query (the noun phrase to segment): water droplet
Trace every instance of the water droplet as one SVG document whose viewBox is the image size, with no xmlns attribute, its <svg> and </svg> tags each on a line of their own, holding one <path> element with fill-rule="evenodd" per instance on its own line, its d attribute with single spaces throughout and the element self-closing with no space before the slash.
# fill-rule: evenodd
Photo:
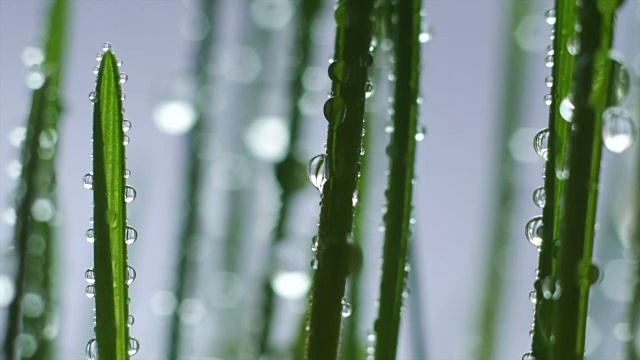
<svg viewBox="0 0 640 360">
<path fill-rule="evenodd" d="M 311 260 L 310 265 L 311 269 L 313 270 L 317 270 L 318 266 L 318 261 L 316 257 L 314 256 L 315 257 Z"/>
<path fill-rule="evenodd" d="M 93 173 L 87 173 L 82 179 L 82 185 L 83 185 L 85 189 L 93 189 Z"/>
<path fill-rule="evenodd" d="M 419 42 L 423 44 L 425 44 L 429 42 L 433 39 L 433 29 L 431 26 L 427 25 L 419 35 Z"/>
<path fill-rule="evenodd" d="M 123 132 L 127 132 L 131 129 L 132 125 L 132 124 L 129 120 L 125 119 L 124 121 L 123 119 Z"/>
<path fill-rule="evenodd" d="M 376 333 L 372 330 L 368 330 L 367 335 L 367 342 L 371 343 L 375 343 L 375 342 L 377 339 Z"/>
<path fill-rule="evenodd" d="M 556 22 L 556 12 L 554 8 L 547 10 L 544 15 L 545 19 L 545 22 L 550 25 L 554 25 Z"/>
<path fill-rule="evenodd" d="M 91 91 L 88 96 L 89 102 L 90 100 L 93 104 L 94 103 L 97 101 L 96 94 L 96 93 L 92 91 L 92 93 Z"/>
<path fill-rule="evenodd" d="M 360 65 L 363 67 L 370 67 L 373 63 L 373 56 L 369 53 L 364 53 L 360 58 Z"/>
<path fill-rule="evenodd" d="M 135 355 L 139 350 L 140 345 L 139 344 L 138 340 L 132 337 L 130 337 L 128 344 L 128 355 L 131 356 Z"/>
<path fill-rule="evenodd" d="M 550 106 L 552 104 L 553 96 L 550 94 L 546 94 L 544 97 L 544 103 L 548 106 Z"/>
<path fill-rule="evenodd" d="M 545 58 L 544 62 L 546 67 L 551 68 L 554 66 L 554 56 L 552 55 L 547 55 Z"/>
<path fill-rule="evenodd" d="M 94 298 L 95 296 L 95 287 L 92 283 L 85 288 L 85 293 L 88 298 Z"/>
<path fill-rule="evenodd" d="M 427 132 L 426 126 L 422 125 L 418 125 L 417 131 L 415 135 L 415 140 L 419 142 L 423 141 L 425 139 L 426 135 L 426 130 Z"/>
<path fill-rule="evenodd" d="M 314 252 L 316 252 L 318 248 L 318 238 L 317 236 L 313 236 L 312 239 L 311 250 Z"/>
<path fill-rule="evenodd" d="M 566 180 L 569 178 L 570 174 L 570 172 L 568 166 L 564 165 L 560 166 L 559 165 L 556 169 L 556 177 L 560 180 Z"/>
<path fill-rule="evenodd" d="M 575 109 L 574 105 L 571 101 L 569 97 L 565 97 L 561 102 L 559 106 L 559 112 L 562 118 L 567 121 L 570 122 L 572 121 L 573 113 Z"/>
<path fill-rule="evenodd" d="M 618 60 L 616 58 L 617 56 L 611 58 L 612 64 L 612 73 L 610 94 L 609 98 L 610 102 L 610 105 L 618 105 L 626 98 L 630 88 L 630 77 L 629 72 L 625 66 Z"/>
<path fill-rule="evenodd" d="M 537 302 L 537 295 L 535 290 L 534 290 L 529 293 L 529 300 L 532 302 L 530 303 L 536 304 Z"/>
<path fill-rule="evenodd" d="M 111 50 L 111 44 L 107 42 L 104 42 L 102 45 L 102 50 L 103 52 L 107 52 L 107 51 Z"/>
<path fill-rule="evenodd" d="M 543 187 L 539 187 L 533 191 L 533 200 L 534 204 L 540 208 L 544 208 L 544 207 L 546 203 L 546 195 L 545 191 Z"/>
<path fill-rule="evenodd" d="M 121 84 L 125 84 L 128 80 L 128 75 L 126 73 L 122 72 L 119 77 L 119 81 Z"/>
<path fill-rule="evenodd" d="M 547 55 L 553 55 L 555 54 L 555 50 L 553 46 L 553 44 L 550 44 L 546 47 L 546 51 Z"/>
<path fill-rule="evenodd" d="M 95 233 L 93 228 L 91 228 L 86 231 L 86 238 L 87 242 L 92 243 L 95 241 Z"/>
<path fill-rule="evenodd" d="M 136 197 L 137 194 L 135 189 L 134 188 L 130 186 L 126 186 L 125 189 L 125 203 L 130 203 L 134 201 Z"/>
<path fill-rule="evenodd" d="M 125 281 L 127 285 L 130 285 L 136 278 L 137 274 L 134 268 L 130 266 L 127 266 L 126 272 L 125 275 Z"/>
<path fill-rule="evenodd" d="M 404 270 L 407 274 L 408 273 L 411 271 L 411 266 L 409 262 L 406 262 L 404 266 Z"/>
<path fill-rule="evenodd" d="M 137 240 L 138 234 L 136 229 L 132 227 L 128 226 L 127 226 L 125 230 L 125 244 L 130 245 L 132 245 Z"/>
<path fill-rule="evenodd" d="M 133 327 L 131 326 L 135 323 L 135 319 L 133 315 L 129 314 L 127 318 L 127 326 L 129 327 Z"/>
<path fill-rule="evenodd" d="M 96 60 L 98 61 L 102 61 L 103 57 L 103 53 L 97 53 L 96 56 Z"/>
<path fill-rule="evenodd" d="M 542 216 L 535 216 L 526 224 L 525 229 L 525 234 L 528 241 L 532 244 L 539 247 L 542 243 L 543 229 Z"/>
<path fill-rule="evenodd" d="M 599 281 L 601 272 L 598 266 L 594 264 L 591 264 L 589 268 L 589 284 L 592 285 Z"/>
<path fill-rule="evenodd" d="M 88 360 L 97 360 L 98 358 L 97 346 L 97 342 L 95 338 L 91 338 L 88 342 L 85 348 L 85 352 L 86 358 Z"/>
<path fill-rule="evenodd" d="M 314 157 L 308 162 L 307 171 L 308 176 L 310 181 L 315 188 L 322 192 L 323 187 L 328 179 L 328 174 L 325 169 L 326 155 L 322 154 Z"/>
<path fill-rule="evenodd" d="M 542 281 L 541 289 L 543 297 L 548 300 L 556 300 L 560 298 L 561 294 L 561 290 L 559 282 L 554 282 L 550 276 L 546 276 Z"/>
<path fill-rule="evenodd" d="M 325 118 L 331 123 L 335 125 L 340 125 L 344 121 L 347 111 L 346 104 L 343 98 L 338 96 L 328 99 L 324 105 L 323 110 Z"/>
<path fill-rule="evenodd" d="M 548 142 L 549 132 L 546 128 L 539 131 L 535 136 L 533 142 L 533 146 L 536 153 L 542 158 L 546 161 L 548 158 Z"/>
<path fill-rule="evenodd" d="M 373 83 L 369 82 L 367 82 L 367 83 L 365 86 L 365 98 L 367 98 L 371 97 L 374 92 L 374 87 Z"/>
<path fill-rule="evenodd" d="M 522 356 L 521 360 L 536 360 L 536 358 L 529 352 L 526 353 Z"/>
<path fill-rule="evenodd" d="M 578 38 L 576 37 L 572 37 L 567 40 L 567 49 L 570 54 L 574 56 L 578 55 L 580 51 L 580 42 Z"/>
<path fill-rule="evenodd" d="M 342 310 L 341 311 L 342 317 L 347 318 L 351 316 L 352 312 L 352 307 L 350 303 L 348 301 L 346 297 L 343 297 L 341 302 L 342 306 Z"/>
<path fill-rule="evenodd" d="M 636 129 L 631 114 L 622 108 L 613 107 L 606 110 L 603 114 L 602 138 L 605 145 L 609 150 L 615 153 L 621 153 L 630 148 L 634 143 L 636 135 Z"/>
<path fill-rule="evenodd" d="M 551 75 L 545 78 L 545 84 L 548 88 L 552 88 L 554 80 L 553 76 Z"/>
<path fill-rule="evenodd" d="M 121 67 L 123 64 L 123 60 L 119 59 L 118 59 L 116 63 L 118 67 Z"/>
<path fill-rule="evenodd" d="M 130 142 L 130 140 L 129 136 L 125 135 L 123 137 L 123 143 L 126 147 Z"/>
<path fill-rule="evenodd" d="M 90 268 L 85 271 L 85 280 L 90 284 L 94 284 L 95 282 L 95 273 L 93 268 Z"/>
<path fill-rule="evenodd" d="M 128 169 L 125 169 L 124 176 L 125 179 L 128 179 L 130 177 L 131 173 L 132 172 Z"/>
<path fill-rule="evenodd" d="M 336 82 L 341 84 L 346 82 L 349 76 L 350 72 L 350 68 L 346 61 L 342 60 L 337 60 L 339 61 L 335 61 L 329 66 L 328 71 L 329 76 L 332 81 Z"/>
<path fill-rule="evenodd" d="M 390 121 L 385 124 L 385 128 L 384 129 L 385 133 L 389 134 L 393 133 L 395 129 L 393 123 Z"/>
<path fill-rule="evenodd" d="M 121 101 L 125 101 L 126 99 L 126 95 L 125 93 L 121 93 Z"/>
</svg>

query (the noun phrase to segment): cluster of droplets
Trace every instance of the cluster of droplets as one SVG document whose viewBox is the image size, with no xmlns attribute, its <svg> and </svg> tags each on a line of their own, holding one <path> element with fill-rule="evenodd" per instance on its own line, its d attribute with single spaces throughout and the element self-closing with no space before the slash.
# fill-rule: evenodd
<svg viewBox="0 0 640 360">
<path fill-rule="evenodd" d="M 85 289 L 85 293 L 87 297 L 92 299 L 96 297 L 95 274 L 94 268 L 88 268 L 85 273 L 85 279 L 88 284 Z M 85 350 L 86 359 L 91 360 L 98 360 L 97 341 L 94 337 L 88 341 Z M 124 241 L 126 245 L 131 245 L 136 242 L 138 235 L 137 230 L 127 224 L 124 233 Z M 128 204 L 134 201 L 136 197 L 136 191 L 133 187 L 126 185 L 124 191 L 124 202 Z M 128 265 L 125 271 L 125 284 L 128 288 L 136 278 L 136 270 L 132 267 Z M 135 355 L 139 350 L 140 345 L 137 339 L 130 336 L 128 346 L 128 352 L 129 356 Z M 129 137 L 126 135 L 132 127 L 132 123 L 128 120 L 124 119 L 122 124 L 123 138 L 125 147 L 130 142 Z M 83 185 L 85 189 L 93 190 L 93 173 L 90 172 L 83 176 Z M 87 242 L 92 243 L 95 241 L 94 218 L 90 218 L 91 227 L 85 233 Z M 102 44 L 102 51 L 96 55 L 96 59 L 99 63 L 103 60 L 104 53 L 111 50 L 111 45 L 106 42 Z M 108 212 L 105 220 L 110 226 L 114 226 L 117 222 L 116 215 L 112 212 Z M 122 71 L 119 76 L 121 85 L 128 81 L 128 75 Z M 98 96 L 94 90 L 89 95 L 89 99 L 95 106 Z M 130 327 L 134 324 L 135 320 L 133 315 L 127 314 L 127 326 Z M 94 314 L 93 318 L 94 330 L 97 323 L 96 309 L 94 304 Z M 93 67 L 93 72 L 96 76 L 96 84 L 99 71 L 99 66 Z M 124 178 L 128 179 L 131 173 L 129 169 L 125 169 Z M 123 66 L 122 60 L 117 60 L 117 67 Z M 124 101 L 126 97 L 123 92 L 120 99 Z M 124 106 L 121 111 L 125 113 Z"/>
</svg>

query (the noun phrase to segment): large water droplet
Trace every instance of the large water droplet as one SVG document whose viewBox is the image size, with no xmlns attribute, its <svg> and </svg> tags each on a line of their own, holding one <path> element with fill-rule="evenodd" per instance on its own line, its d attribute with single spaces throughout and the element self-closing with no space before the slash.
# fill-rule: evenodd
<svg viewBox="0 0 640 360">
<path fill-rule="evenodd" d="M 323 110 L 325 118 L 331 123 L 335 125 L 339 125 L 345 120 L 347 110 L 345 101 L 341 96 L 337 96 L 329 99 L 324 105 Z"/>
<path fill-rule="evenodd" d="M 131 129 L 132 125 L 132 124 L 129 120 L 125 119 L 124 121 L 123 119 L 123 124 L 122 129 L 123 127 L 123 132 L 127 132 Z"/>
<path fill-rule="evenodd" d="M 555 25 L 556 21 L 556 12 L 554 8 L 547 10 L 544 15 L 545 21 L 547 24 L 551 25 Z"/>
<path fill-rule="evenodd" d="M 120 72 L 119 80 L 120 84 L 125 84 L 128 80 L 128 75 L 126 73 L 122 72 L 121 74 Z"/>
<path fill-rule="evenodd" d="M 109 51 L 111 48 L 111 44 L 108 42 L 104 42 L 102 45 L 102 51 L 105 52 Z"/>
<path fill-rule="evenodd" d="M 569 97 L 565 97 L 561 102 L 559 106 L 559 112 L 562 118 L 567 121 L 570 122 L 572 121 L 573 115 L 575 108 L 574 104 L 571 101 Z"/>
<path fill-rule="evenodd" d="M 547 55 L 545 58 L 544 63 L 546 67 L 551 68 L 554 66 L 554 56 L 552 55 Z"/>
<path fill-rule="evenodd" d="M 535 136 L 533 142 L 533 146 L 536 153 L 546 161 L 548 158 L 548 140 L 549 132 L 546 128 L 539 131 Z"/>
<path fill-rule="evenodd" d="M 95 103 L 97 100 L 96 93 L 92 91 L 92 92 L 89 93 L 88 97 L 89 101 L 92 101 L 90 102 Z"/>
<path fill-rule="evenodd" d="M 125 203 L 130 203 L 134 201 L 136 197 L 137 194 L 135 189 L 134 188 L 130 186 L 126 186 L 125 189 Z"/>
<path fill-rule="evenodd" d="M 348 301 L 346 297 L 343 297 L 341 301 L 342 306 L 341 313 L 342 317 L 347 318 L 351 316 L 352 312 L 352 307 L 350 303 Z"/>
<path fill-rule="evenodd" d="M 521 360 L 536 360 L 536 358 L 529 352 L 526 353 L 522 356 Z"/>
<path fill-rule="evenodd" d="M 125 281 L 127 285 L 130 285 L 135 280 L 137 275 L 135 270 L 133 267 L 129 266 L 128 265 L 126 270 L 125 277 Z"/>
<path fill-rule="evenodd" d="M 537 294 L 535 290 L 534 290 L 529 293 L 529 300 L 532 302 L 530 303 L 536 304 L 537 302 Z"/>
<path fill-rule="evenodd" d="M 86 358 L 88 360 L 96 360 L 98 359 L 97 342 L 95 338 L 91 338 L 88 342 L 85 348 L 85 352 Z"/>
<path fill-rule="evenodd" d="M 579 39 L 576 37 L 572 37 L 567 40 L 567 50 L 571 55 L 576 56 L 580 51 L 581 46 L 580 43 Z"/>
<path fill-rule="evenodd" d="M 540 208 L 544 208 L 544 207 L 546 203 L 546 195 L 545 191 L 543 187 L 539 187 L 533 191 L 533 200 L 534 204 Z"/>
<path fill-rule="evenodd" d="M 125 244 L 129 245 L 133 244 L 137 240 L 138 234 L 136 229 L 132 227 L 128 226 L 127 226 L 125 230 Z"/>
<path fill-rule="evenodd" d="M 94 284 L 95 282 L 95 273 L 93 268 L 90 268 L 85 271 L 85 280 L 90 284 Z"/>
<path fill-rule="evenodd" d="M 86 238 L 87 242 L 92 243 L 95 241 L 95 232 L 93 228 L 91 228 L 86 231 Z"/>
<path fill-rule="evenodd" d="M 525 229 L 525 234 L 528 241 L 532 244 L 539 247 L 542 243 L 543 229 L 542 216 L 535 216 L 526 224 Z"/>
<path fill-rule="evenodd" d="M 97 53 L 96 56 L 96 60 L 98 61 L 102 61 L 103 57 L 103 53 Z"/>
<path fill-rule="evenodd" d="M 626 98 L 630 88 L 630 77 L 629 72 L 625 66 L 619 61 L 614 57 L 612 57 L 612 73 L 610 94 L 609 97 L 610 105 L 618 105 Z"/>
<path fill-rule="evenodd" d="M 128 179 L 130 177 L 131 173 L 132 172 L 128 169 L 125 169 L 124 176 L 125 179 Z"/>
<path fill-rule="evenodd" d="M 330 65 L 328 69 L 328 73 L 331 80 L 338 83 L 345 83 L 349 76 L 350 72 L 350 68 L 346 61 L 342 60 L 337 60 Z"/>
<path fill-rule="evenodd" d="M 137 339 L 130 337 L 128 344 L 128 355 L 131 356 L 135 355 L 139 350 L 140 345 Z"/>
<path fill-rule="evenodd" d="M 602 138 L 605 145 L 609 150 L 615 153 L 621 153 L 630 148 L 634 143 L 636 135 L 636 129 L 630 113 L 623 109 L 617 107 L 613 107 L 606 110 L 603 114 Z"/>
<path fill-rule="evenodd" d="M 95 296 L 95 287 L 92 283 L 85 288 L 85 295 L 89 298 L 94 298 Z"/>
<path fill-rule="evenodd" d="M 326 159 L 326 155 L 322 154 L 314 157 L 308 162 L 307 171 L 308 176 L 310 181 L 313 185 L 318 191 L 322 192 L 323 187 L 328 179 L 328 174 L 325 168 Z"/>
</svg>

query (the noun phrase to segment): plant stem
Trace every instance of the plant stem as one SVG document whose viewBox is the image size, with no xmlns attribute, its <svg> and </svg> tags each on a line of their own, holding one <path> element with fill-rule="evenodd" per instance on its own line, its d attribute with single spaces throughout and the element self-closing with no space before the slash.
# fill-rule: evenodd
<svg viewBox="0 0 640 360">
<path fill-rule="evenodd" d="M 99 70 L 96 89 L 96 103 L 94 107 L 93 138 L 93 157 L 94 233 L 94 258 L 96 314 L 96 338 L 100 358 L 117 360 L 128 359 L 129 329 L 127 325 L 128 309 L 128 286 L 126 282 L 127 262 L 127 246 L 125 242 L 126 220 L 125 185 L 125 153 L 120 80 L 120 74 L 113 51 L 108 50 L 103 55 Z"/>
<path fill-rule="evenodd" d="M 411 235 L 410 222 L 412 211 L 412 197 L 418 114 L 418 107 L 420 63 L 420 55 L 421 47 L 418 39 L 421 31 L 421 18 L 422 0 L 399 0 L 396 5 L 398 21 L 393 32 L 395 47 L 395 68 L 397 79 L 395 86 L 395 115 L 393 119 L 394 130 L 391 136 L 391 143 L 387 149 L 390 165 L 386 198 L 388 210 L 384 217 L 385 229 L 382 275 L 380 290 L 380 307 L 374 329 L 377 335 L 375 354 L 376 359 L 396 359 L 401 315 L 405 290 L 408 242 Z"/>
<path fill-rule="evenodd" d="M 564 193 L 566 180 L 556 177 L 557 170 L 565 168 L 568 164 L 567 155 L 567 146 L 569 134 L 569 123 L 561 117 L 559 107 L 562 100 L 570 95 L 574 66 L 574 56 L 568 52 L 568 44 L 570 40 L 575 38 L 576 6 L 576 0 L 556 0 L 555 14 L 556 20 L 554 28 L 553 54 L 554 64 L 552 71 L 553 83 L 551 90 L 552 102 L 550 108 L 548 128 L 548 150 L 544 173 L 545 204 L 543 208 L 543 225 L 542 243 L 539 249 L 538 266 L 536 280 L 534 286 L 536 297 L 534 308 L 532 347 L 531 353 L 536 359 L 550 359 L 551 335 L 553 331 L 553 300 L 546 298 L 543 294 L 542 284 L 545 279 L 553 283 L 556 277 L 557 242 L 560 235 L 560 222 L 561 208 L 559 202 Z"/>
<path fill-rule="evenodd" d="M 199 228 L 200 207 L 199 202 L 199 193 L 201 189 L 203 164 L 200 158 L 204 146 L 202 137 L 205 124 L 208 120 L 204 110 L 210 98 L 209 87 L 210 80 L 207 70 L 210 61 L 213 32 L 212 28 L 214 8 L 217 2 L 212 0 L 201 0 L 200 5 L 206 23 L 200 25 L 206 29 L 205 34 L 198 44 L 194 71 L 196 80 L 197 95 L 196 104 L 197 116 L 194 125 L 188 134 L 188 149 L 187 156 L 188 168 L 186 176 L 185 212 L 180 237 L 181 241 L 178 253 L 178 269 L 174 287 L 177 304 L 181 304 L 188 293 L 193 291 L 187 287 L 192 283 L 186 280 L 192 278 L 195 271 L 195 267 L 190 258 L 192 254 Z M 171 322 L 169 344 L 169 360 L 176 360 L 180 357 L 181 343 L 181 328 L 180 315 L 178 311 L 173 311 Z"/>
<path fill-rule="evenodd" d="M 368 81 L 368 68 L 374 60 L 369 52 L 372 34 L 371 16 L 373 11 L 373 0 L 340 2 L 335 14 L 337 26 L 334 62 L 330 68 L 329 74 L 333 81 L 332 98 L 328 100 L 324 107 L 325 116 L 329 121 L 327 141 L 327 155 L 324 171 L 328 178 L 322 189 L 322 201 L 318 233 L 317 268 L 314 274 L 307 355 L 308 359 L 336 360 L 341 321 L 341 299 L 344 295 L 346 279 L 349 271 L 349 261 L 353 252 L 348 240 L 352 231 L 354 216 L 353 195 L 357 187 L 364 115 L 366 85 Z"/>
<path fill-rule="evenodd" d="M 572 90 L 575 109 L 573 113 L 573 128 L 570 133 L 569 166 L 569 177 L 566 184 L 565 200 L 561 223 L 561 229 L 558 262 L 558 275 L 561 293 L 554 310 L 554 341 L 552 345 L 552 355 L 554 360 L 566 360 L 583 359 L 590 282 L 589 277 L 593 245 L 602 144 L 602 114 L 609 103 L 612 63 L 609 56 L 613 38 L 615 11 L 619 2 L 591 0 L 584 0 L 578 8 L 578 22 L 583 30 L 579 34 L 580 51 L 576 58 Z"/>
<path fill-rule="evenodd" d="M 293 71 L 293 78 L 290 91 L 291 104 L 289 130 L 289 150 L 283 160 L 274 165 L 274 169 L 280 189 L 280 208 L 277 222 L 271 236 L 271 242 L 269 250 L 268 268 L 262 281 L 264 291 L 261 323 L 262 327 L 258 339 L 258 351 L 261 356 L 269 351 L 269 340 L 273 319 L 273 313 L 275 294 L 271 285 L 271 281 L 276 265 L 276 256 L 275 251 L 278 244 L 286 237 L 292 203 L 295 194 L 305 183 L 299 174 L 304 174 L 304 165 L 296 158 L 296 154 L 302 116 L 298 103 L 304 92 L 303 75 L 310 63 L 312 51 L 312 24 L 322 5 L 321 0 L 307 0 L 302 2 L 298 10 L 297 37 L 295 42 L 299 50 L 300 57 L 297 61 Z"/>
<path fill-rule="evenodd" d="M 55 156 L 58 135 L 57 131 L 61 110 L 60 89 L 63 55 L 67 40 L 67 19 L 69 3 L 67 0 L 55 0 L 50 3 L 47 37 L 44 51 L 45 59 L 40 69 L 44 74 L 45 80 L 41 87 L 33 92 L 24 146 L 21 153 L 23 169 L 16 198 L 16 222 L 14 239 L 17 255 L 17 271 L 14 285 L 15 295 L 10 304 L 4 343 L 4 353 L 7 360 L 14 359 L 18 354 L 15 344 L 23 321 L 35 331 L 41 331 L 51 314 L 48 310 L 38 319 L 33 320 L 22 318 L 22 303 L 25 292 L 25 286 L 29 287 L 30 278 L 28 268 L 29 262 L 44 261 L 45 275 L 44 284 L 27 290 L 40 293 L 45 302 L 47 309 L 51 309 L 52 291 L 50 282 L 54 241 L 51 219 L 33 218 L 32 212 L 36 199 L 50 202 L 54 216 L 55 212 Z M 35 257 L 30 249 L 29 239 L 35 235 L 43 237 L 46 248 L 44 254 Z M 37 333 L 38 349 L 33 358 L 38 359 L 47 358 L 48 339 Z M 53 141 L 41 141 L 41 137 L 47 139 Z M 44 259 L 35 259 L 44 255 Z"/>
<path fill-rule="evenodd" d="M 493 193 L 497 194 L 496 199 L 493 226 L 490 236 L 487 240 L 488 246 L 483 292 L 483 299 L 481 303 L 479 328 L 481 338 L 477 352 L 479 360 L 490 360 L 495 358 L 494 352 L 496 341 L 496 326 L 499 311 L 503 302 L 504 284 L 502 276 L 506 269 L 506 261 L 510 234 L 508 225 L 512 223 L 514 203 L 514 182 L 512 174 L 517 165 L 508 147 L 510 138 L 522 124 L 523 78 L 526 59 L 524 51 L 517 43 L 513 35 L 516 29 L 529 13 L 530 3 L 516 0 L 510 0 L 510 22 L 505 43 L 505 64 L 502 100 L 501 122 L 498 128 L 498 146 L 495 158 L 497 167 Z"/>
</svg>

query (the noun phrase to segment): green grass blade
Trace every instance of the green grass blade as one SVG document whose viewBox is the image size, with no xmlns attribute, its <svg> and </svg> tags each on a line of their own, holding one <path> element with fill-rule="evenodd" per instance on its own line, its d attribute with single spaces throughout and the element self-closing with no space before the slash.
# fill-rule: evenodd
<svg viewBox="0 0 640 360">
<path fill-rule="evenodd" d="M 610 103 L 610 94 L 613 64 L 609 54 L 613 40 L 615 12 L 620 1 L 584 0 L 578 8 L 578 22 L 583 30 L 579 34 L 580 51 L 576 57 L 572 90 L 575 109 L 573 113 L 573 128 L 570 132 L 569 167 L 561 224 L 560 243 L 558 261 L 558 277 L 561 291 L 554 310 L 554 341 L 552 345 L 552 360 L 571 360 L 584 358 L 584 349 L 590 282 L 590 273 L 592 257 L 602 143 L 602 114 Z"/>
<path fill-rule="evenodd" d="M 510 233 L 508 224 L 512 223 L 514 208 L 514 186 L 513 175 L 516 163 L 508 147 L 510 139 L 521 125 L 523 116 L 523 78 L 526 60 L 525 52 L 518 44 L 513 35 L 519 25 L 527 16 L 531 7 L 529 2 L 525 1 L 511 0 L 509 4 L 510 8 L 510 21 L 504 47 L 505 54 L 503 87 L 501 121 L 498 130 L 498 150 L 496 156 L 495 187 L 493 191 L 496 195 L 493 227 L 489 237 L 486 241 L 488 245 L 486 265 L 481 306 L 479 310 L 479 330 L 481 338 L 476 351 L 478 359 L 485 360 L 495 359 L 494 351 L 497 340 L 496 336 L 498 315 L 503 303 L 504 283 L 501 274 L 506 271 L 506 264 Z"/>
<path fill-rule="evenodd" d="M 546 55 L 553 58 L 551 101 L 548 128 L 548 146 L 546 156 L 544 184 L 545 195 L 545 203 L 542 216 L 544 226 L 542 235 L 543 241 L 539 248 L 537 277 L 534 284 L 535 296 L 532 345 L 531 354 L 536 358 L 544 359 L 550 357 L 551 335 L 553 331 L 553 299 L 545 297 L 542 287 L 543 282 L 554 282 L 556 277 L 556 266 L 557 250 L 556 245 L 560 232 L 560 216 L 561 208 L 558 204 L 564 193 L 566 179 L 556 177 L 557 170 L 567 167 L 567 145 L 569 133 L 569 123 L 561 117 L 559 109 L 561 101 L 569 96 L 573 77 L 574 57 L 568 50 L 568 43 L 575 38 L 576 4 L 575 0 L 556 0 L 553 48 L 554 53 Z"/>
<path fill-rule="evenodd" d="M 418 125 L 420 57 L 421 46 L 420 41 L 422 0 L 399 0 L 396 5 L 398 20 L 394 30 L 395 56 L 395 70 L 396 74 L 393 131 L 387 153 L 389 157 L 389 174 L 386 194 L 387 212 L 384 217 L 385 230 L 383 254 L 382 277 L 380 288 L 380 304 L 377 319 L 374 328 L 376 334 L 375 359 L 396 359 L 401 313 L 403 305 L 408 259 L 408 242 L 411 234 L 410 223 L 412 212 L 412 198 L 416 144 L 416 136 Z"/>
<path fill-rule="evenodd" d="M 201 0 L 200 5 L 204 23 L 200 26 L 206 29 L 205 36 L 199 42 L 194 69 L 198 98 L 202 100 L 196 104 L 197 115 L 195 123 L 188 134 L 188 149 L 187 158 L 188 168 L 186 176 L 185 212 L 182 224 L 180 239 L 180 250 L 177 254 L 178 258 L 178 265 L 174 288 L 177 304 L 181 304 L 187 295 L 193 291 L 187 279 L 193 278 L 196 266 L 190 259 L 190 253 L 193 249 L 196 236 L 200 226 L 199 222 L 200 212 L 199 200 L 203 173 L 203 166 L 200 156 L 204 150 L 203 131 L 208 121 L 204 108 L 211 97 L 209 84 L 210 78 L 207 70 L 210 63 L 213 27 L 209 24 L 213 24 L 214 12 L 217 1 L 209 0 Z M 179 359 L 181 348 L 181 328 L 180 315 L 179 311 L 174 311 L 171 318 L 168 347 L 169 345 L 168 359 L 175 360 Z"/>
<path fill-rule="evenodd" d="M 125 152 L 123 126 L 123 112 L 121 97 L 120 73 L 115 56 L 109 49 L 104 54 L 99 69 L 95 96 L 93 130 L 93 188 L 94 210 L 94 263 L 95 285 L 96 327 L 97 348 L 101 359 L 111 359 L 118 360 L 129 359 L 129 330 L 127 326 L 128 308 L 128 286 L 126 282 L 127 262 L 127 246 L 125 242 L 126 220 L 125 186 Z"/>
<path fill-rule="evenodd" d="M 293 204 L 294 194 L 305 184 L 304 177 L 299 176 L 304 173 L 304 166 L 296 157 L 300 128 L 303 117 L 298 102 L 304 93 L 303 75 L 311 62 L 313 46 L 312 37 L 312 25 L 322 6 L 322 0 L 308 0 L 302 2 L 297 10 L 296 43 L 300 58 L 293 69 L 293 77 L 290 90 L 291 107 L 289 129 L 289 150 L 283 160 L 274 165 L 274 170 L 280 189 L 280 206 L 277 223 L 272 233 L 269 255 L 268 266 L 262 281 L 263 295 L 261 327 L 258 337 L 258 351 L 261 356 L 269 352 L 269 340 L 272 326 L 275 295 L 271 282 L 276 265 L 276 256 L 275 251 L 277 246 L 287 235 L 286 230 L 290 221 L 289 216 Z"/>
<path fill-rule="evenodd" d="M 333 81 L 332 96 L 324 106 L 325 116 L 329 122 L 327 141 L 327 153 L 323 171 L 327 180 L 322 187 L 322 200 L 318 233 L 317 268 L 314 274 L 311 301 L 310 329 L 308 339 L 307 358 L 312 359 L 332 360 L 336 359 L 340 331 L 342 307 L 341 301 L 345 292 L 346 278 L 349 272 L 349 263 L 354 252 L 352 245 L 347 243 L 352 231 L 354 216 L 353 196 L 357 186 L 365 105 L 365 93 L 368 80 L 368 69 L 374 60 L 369 52 L 372 35 L 371 16 L 373 12 L 373 0 L 341 2 L 335 12 L 337 28 L 334 62 L 329 68 L 329 74 Z"/>
<path fill-rule="evenodd" d="M 41 333 L 52 315 L 53 290 L 51 284 L 54 248 L 54 231 L 49 215 L 55 216 L 55 157 L 58 134 L 58 122 L 61 113 L 60 82 L 64 50 L 67 42 L 68 12 L 69 2 L 65 0 L 54 0 L 50 4 L 47 37 L 44 52 L 44 61 L 37 71 L 44 75 L 44 81 L 41 87 L 33 91 L 31 107 L 27 123 L 26 139 L 21 153 L 23 169 L 20 179 L 20 185 L 16 202 L 16 222 L 14 238 L 17 255 L 17 272 L 15 282 L 15 296 L 10 305 L 3 348 L 6 359 L 13 359 L 18 353 L 16 346 L 16 339 L 21 332 L 21 322 L 26 335 L 35 337 L 37 346 L 30 355 L 32 359 L 48 359 L 51 355 L 50 339 Z M 22 313 L 23 298 L 26 292 L 44 299 L 46 311 L 35 319 Z M 46 247 L 44 253 L 29 251 L 32 246 L 28 239 L 42 238 Z M 32 281 L 37 274 L 30 270 L 35 263 L 40 264 L 38 269 L 42 270 L 44 264 L 44 281 L 40 283 Z M 33 215 L 39 204 L 45 204 L 49 211 L 47 216 Z M 50 179 L 45 182 L 40 179 Z"/>
</svg>

